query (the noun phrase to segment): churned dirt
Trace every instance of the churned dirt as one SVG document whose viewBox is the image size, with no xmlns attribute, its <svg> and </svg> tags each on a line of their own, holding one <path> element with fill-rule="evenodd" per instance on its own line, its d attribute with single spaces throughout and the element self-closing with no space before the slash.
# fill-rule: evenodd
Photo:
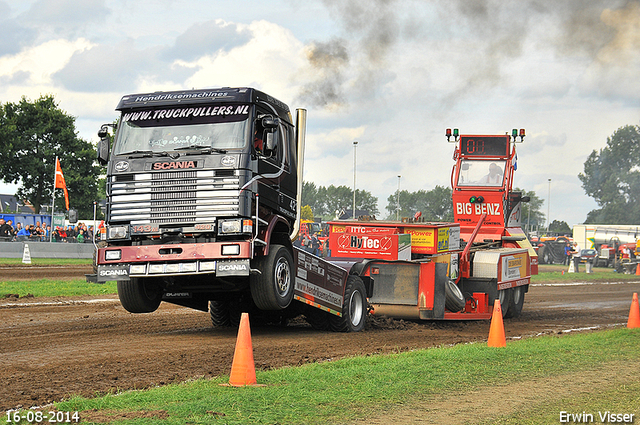
<svg viewBox="0 0 640 425">
<path fill-rule="evenodd" d="M 139 389 L 202 377 L 211 377 L 230 373 L 236 339 L 236 330 L 215 330 L 211 328 L 209 314 L 164 303 L 155 313 L 136 315 L 126 312 L 120 305 L 116 296 L 59 298 L 3 297 L 0 293 L 0 380 L 3 386 L 0 396 L 0 410 L 43 405 L 77 394 L 87 396 L 135 388 Z M 446 322 L 413 322 L 377 319 L 371 321 L 364 332 L 348 334 L 315 331 L 300 319 L 286 326 L 260 326 L 252 324 L 252 339 L 256 368 L 262 370 L 337 359 L 349 356 L 396 352 L 475 341 L 487 341 L 490 321 Z M 640 277 L 637 283 L 600 282 L 595 284 L 532 285 L 526 297 L 522 317 L 504 321 L 507 339 L 567 332 L 587 331 L 626 326 L 633 292 L 640 290 Z M 46 277 L 82 277 L 91 271 L 85 266 L 48 269 Z M 1 277 L 7 277 L 8 269 L 0 269 Z M 34 268 L 29 268 L 29 278 L 34 278 Z M 25 270 L 14 272 L 24 276 Z"/>
</svg>

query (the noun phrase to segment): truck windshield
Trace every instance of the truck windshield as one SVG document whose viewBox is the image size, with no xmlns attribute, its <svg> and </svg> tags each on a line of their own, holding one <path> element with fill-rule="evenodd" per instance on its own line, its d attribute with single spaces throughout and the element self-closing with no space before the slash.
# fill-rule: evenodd
<svg viewBox="0 0 640 425">
<path fill-rule="evenodd" d="M 462 160 L 458 176 L 457 186 L 477 186 L 498 187 L 502 186 L 504 179 L 504 172 L 506 161 L 494 160 L 495 161 L 477 160 Z"/>
<path fill-rule="evenodd" d="M 167 109 L 130 112 L 123 112 L 113 150 L 115 155 L 139 152 L 157 153 L 189 148 L 197 149 L 202 148 L 210 148 L 223 150 L 241 148 L 245 147 L 249 134 L 249 105 L 234 106 L 202 107 L 190 108 L 186 107 Z"/>
</svg>

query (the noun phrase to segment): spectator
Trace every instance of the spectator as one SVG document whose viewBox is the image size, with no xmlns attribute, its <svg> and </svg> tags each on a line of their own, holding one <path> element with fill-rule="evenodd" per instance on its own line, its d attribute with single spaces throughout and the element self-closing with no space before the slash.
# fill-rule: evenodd
<svg viewBox="0 0 640 425">
<path fill-rule="evenodd" d="M 565 263 L 568 267 L 570 264 L 572 254 L 572 250 L 570 242 L 565 245 L 565 258 L 563 262 L 564 265 Z"/>
<path fill-rule="evenodd" d="M 0 241 L 10 241 L 12 236 L 11 231 L 12 230 L 10 225 L 5 222 L 4 218 L 0 218 Z"/>
<path fill-rule="evenodd" d="M 301 234 L 299 234 L 295 241 L 294 240 L 293 246 L 300 248 L 302 247 L 303 241 L 303 235 Z"/>
<path fill-rule="evenodd" d="M 15 234 L 15 229 L 14 229 L 12 220 L 7 220 L 7 222 L 6 222 L 10 227 L 11 229 L 10 231 L 12 238 Z"/>
<path fill-rule="evenodd" d="M 317 233 L 314 233 L 311 237 L 311 251 L 313 255 L 319 256 L 320 254 L 320 245 Z"/>
<path fill-rule="evenodd" d="M 28 228 L 26 226 L 25 228 L 21 228 L 17 233 L 16 236 L 16 240 L 19 241 L 26 241 L 30 238 L 31 234 Z"/>
<path fill-rule="evenodd" d="M 64 230 L 64 226 L 62 226 L 59 231 L 60 239 L 63 242 L 67 242 L 67 234 L 65 228 Z"/>
<path fill-rule="evenodd" d="M 45 231 L 41 226 L 39 220 L 35 226 L 31 225 L 31 236 L 33 240 L 38 241 L 43 241 L 45 237 Z"/>
<path fill-rule="evenodd" d="M 87 235 L 87 239 L 86 237 L 85 241 L 92 241 L 94 236 L 93 227 L 94 226 L 89 226 L 88 228 Z"/>
<path fill-rule="evenodd" d="M 74 237 L 75 239 L 76 234 L 74 229 L 73 226 L 69 225 L 66 231 L 66 235 L 68 243 L 69 242 L 75 242 Z"/>
<path fill-rule="evenodd" d="M 78 230 L 76 236 L 76 241 L 79 243 L 84 243 L 85 239 L 86 239 L 85 234 L 85 230 L 80 226 L 78 226 Z"/>
</svg>

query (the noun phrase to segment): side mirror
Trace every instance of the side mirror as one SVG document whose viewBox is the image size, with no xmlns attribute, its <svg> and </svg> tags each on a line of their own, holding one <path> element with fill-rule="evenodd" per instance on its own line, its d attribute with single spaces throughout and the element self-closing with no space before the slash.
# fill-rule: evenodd
<svg viewBox="0 0 640 425">
<path fill-rule="evenodd" d="M 269 115 L 262 118 L 262 126 L 266 129 L 277 129 L 280 124 L 280 122 L 279 118 L 275 118 Z"/>
<path fill-rule="evenodd" d="M 529 196 L 525 196 L 521 198 L 521 202 L 530 202 L 530 198 Z"/>
<path fill-rule="evenodd" d="M 98 137 L 100 137 L 97 147 L 97 157 L 99 164 L 104 165 L 108 164 L 110 142 L 108 127 L 116 127 L 111 124 L 103 124 L 98 132 Z"/>
<path fill-rule="evenodd" d="M 104 166 L 108 163 L 109 155 L 109 151 L 110 141 L 108 137 L 104 137 L 98 142 L 97 149 L 97 157 L 99 164 Z"/>
</svg>

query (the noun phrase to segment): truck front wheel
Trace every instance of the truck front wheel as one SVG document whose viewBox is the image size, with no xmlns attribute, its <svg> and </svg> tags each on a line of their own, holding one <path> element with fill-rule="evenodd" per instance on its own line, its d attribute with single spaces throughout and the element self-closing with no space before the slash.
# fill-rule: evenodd
<svg viewBox="0 0 640 425">
<path fill-rule="evenodd" d="M 131 280 L 117 281 L 117 290 L 120 301 L 125 310 L 131 313 L 147 313 L 154 312 L 160 306 L 162 295 L 162 287 L 151 279 L 132 278 Z"/>
<path fill-rule="evenodd" d="M 254 302 L 259 309 L 264 310 L 282 310 L 289 306 L 293 298 L 293 258 L 291 253 L 284 245 L 272 244 L 269 249 L 269 254 L 265 257 L 261 258 L 256 261 L 256 266 L 261 273 L 256 275 L 252 275 L 250 281 L 251 294 Z"/>
<path fill-rule="evenodd" d="M 340 317 L 332 315 L 329 319 L 330 326 L 333 331 L 342 332 L 357 332 L 362 330 L 365 325 L 368 312 L 368 305 L 366 295 L 366 289 L 360 277 L 351 274 L 347 279 L 344 297 L 342 313 Z"/>
</svg>

